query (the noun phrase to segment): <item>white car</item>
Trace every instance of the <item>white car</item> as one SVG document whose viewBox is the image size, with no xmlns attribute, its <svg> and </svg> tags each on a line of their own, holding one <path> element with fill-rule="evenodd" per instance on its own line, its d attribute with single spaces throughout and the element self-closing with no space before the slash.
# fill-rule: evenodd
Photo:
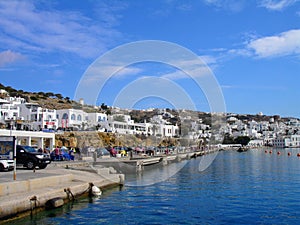
<svg viewBox="0 0 300 225">
<path fill-rule="evenodd" d="M 0 159 L 0 171 L 9 171 L 14 169 L 14 162 L 13 160 L 5 159 Z"/>
</svg>

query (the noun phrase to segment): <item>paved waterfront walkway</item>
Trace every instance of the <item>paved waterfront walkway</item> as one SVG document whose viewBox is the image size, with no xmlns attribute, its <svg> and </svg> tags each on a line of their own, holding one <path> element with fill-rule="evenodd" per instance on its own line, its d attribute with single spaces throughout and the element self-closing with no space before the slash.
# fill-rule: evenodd
<svg viewBox="0 0 300 225">
<path fill-rule="evenodd" d="M 108 186 L 119 185 L 124 181 L 124 176 L 119 174 L 111 174 L 109 168 L 99 168 L 89 167 L 87 163 L 83 162 L 79 163 L 71 162 L 66 164 L 52 163 L 46 169 L 33 171 L 24 169 L 17 169 L 16 180 L 14 180 L 13 171 L 7 172 L 0 172 L 0 219 L 20 214 L 29 210 L 33 207 L 44 207 L 47 201 L 54 198 L 61 198 L 66 201 L 70 196 L 66 190 L 69 190 L 72 195 L 76 196 L 84 194 L 89 188 L 89 182 L 101 188 L 104 188 Z"/>
</svg>

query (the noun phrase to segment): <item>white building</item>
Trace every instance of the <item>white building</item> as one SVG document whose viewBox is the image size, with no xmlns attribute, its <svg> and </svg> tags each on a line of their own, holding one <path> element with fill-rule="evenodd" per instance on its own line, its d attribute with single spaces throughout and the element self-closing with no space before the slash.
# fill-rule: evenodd
<svg viewBox="0 0 300 225">
<path fill-rule="evenodd" d="M 116 115 L 108 116 L 106 121 L 101 122 L 101 128 L 104 128 L 106 131 L 115 133 L 124 134 L 141 134 L 148 135 L 148 131 L 150 130 L 149 125 L 148 123 L 134 123 L 134 122 L 129 115 L 118 114 L 114 114 Z"/>
<path fill-rule="evenodd" d="M 13 105 L 17 105 L 26 103 L 26 100 L 24 98 L 18 97 L 9 97 L 11 96 L 5 98 L 9 103 Z"/>
<path fill-rule="evenodd" d="M 20 110 L 20 118 L 24 121 L 31 124 L 31 128 L 29 128 L 33 130 L 52 129 L 57 129 L 58 127 L 58 121 L 56 118 L 56 110 L 48 109 L 40 107 L 37 103 L 22 103 L 24 104 L 19 104 L 18 107 Z"/>
<path fill-rule="evenodd" d="M 248 144 L 249 147 L 260 147 L 264 146 L 264 140 L 256 139 L 255 140 L 251 140 Z"/>
<path fill-rule="evenodd" d="M 106 114 L 104 113 L 88 113 L 88 120 L 92 127 L 93 126 L 94 126 L 105 129 L 106 128 L 102 125 L 105 124 L 107 122 L 108 118 Z"/>
<path fill-rule="evenodd" d="M 91 126 L 89 119 L 88 113 L 87 113 L 80 109 L 62 109 L 60 110 L 56 110 L 56 118 L 58 121 L 58 127 L 64 128 L 77 129 L 84 129 Z"/>
<path fill-rule="evenodd" d="M 174 137 L 179 135 L 179 128 L 176 124 L 175 126 L 171 124 L 165 123 L 167 124 L 162 124 L 158 125 L 156 135 L 158 135 L 162 137 Z"/>
<path fill-rule="evenodd" d="M 296 147 L 300 147 L 300 135 L 290 135 L 286 136 L 280 136 L 274 139 L 273 142 L 273 146 L 276 147 L 287 148 L 287 147 L 291 148 Z"/>
<path fill-rule="evenodd" d="M 6 100 L 0 99 L 0 119 L 1 121 L 5 121 L 15 119 L 19 119 L 20 115 L 20 111 L 18 107 L 14 105 L 13 105 Z"/>
</svg>

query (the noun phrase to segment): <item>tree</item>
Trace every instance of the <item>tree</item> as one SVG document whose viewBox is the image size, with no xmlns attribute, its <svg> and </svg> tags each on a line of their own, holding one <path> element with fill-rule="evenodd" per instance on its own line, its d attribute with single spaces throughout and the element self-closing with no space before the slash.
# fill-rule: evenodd
<svg viewBox="0 0 300 225">
<path fill-rule="evenodd" d="M 44 94 L 48 97 L 54 96 L 55 95 L 51 92 L 48 92 Z"/>
<path fill-rule="evenodd" d="M 63 100 L 63 96 L 60 94 L 55 94 L 56 97 L 61 100 L 62 98 Z"/>
<path fill-rule="evenodd" d="M 234 144 L 235 142 L 234 138 L 228 133 L 227 133 L 224 135 L 223 144 Z"/>
<path fill-rule="evenodd" d="M 100 108 L 104 110 L 108 109 L 107 104 L 106 106 L 103 102 L 100 107 L 102 107 Z"/>
<path fill-rule="evenodd" d="M 240 144 L 243 146 L 249 145 L 248 144 L 250 141 L 251 140 L 250 137 L 246 136 L 240 136 L 238 137 L 234 140 L 236 144 Z"/>
<path fill-rule="evenodd" d="M 30 99 L 34 101 L 37 101 L 39 99 L 35 96 L 30 96 Z"/>
</svg>

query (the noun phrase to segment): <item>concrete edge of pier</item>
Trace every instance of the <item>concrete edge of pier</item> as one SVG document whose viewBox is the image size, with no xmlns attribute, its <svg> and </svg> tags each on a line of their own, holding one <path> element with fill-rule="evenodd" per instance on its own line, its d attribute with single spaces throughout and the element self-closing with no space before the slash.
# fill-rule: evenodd
<svg viewBox="0 0 300 225">
<path fill-rule="evenodd" d="M 100 188 L 105 189 L 110 187 L 119 186 L 124 184 L 124 174 L 111 174 L 109 170 L 103 168 L 98 171 L 91 170 L 89 171 L 83 171 L 79 169 L 66 169 L 58 167 L 55 167 L 48 170 L 38 170 L 35 172 L 36 178 L 31 177 L 33 173 L 32 171 L 25 172 L 19 175 L 17 180 L 6 182 L 0 182 L 0 221 L 4 222 L 5 220 L 30 214 L 34 210 L 40 210 L 45 209 L 46 204 L 49 200 L 56 199 L 60 199 L 65 203 L 72 200 L 76 197 L 87 194 L 91 183 Z"/>
</svg>

